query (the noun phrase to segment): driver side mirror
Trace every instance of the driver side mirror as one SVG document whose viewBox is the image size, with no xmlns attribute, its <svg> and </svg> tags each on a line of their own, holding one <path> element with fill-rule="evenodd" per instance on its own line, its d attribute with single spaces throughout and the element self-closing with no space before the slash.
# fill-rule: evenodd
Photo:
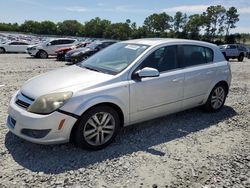
<svg viewBox="0 0 250 188">
<path fill-rule="evenodd" d="M 160 74 L 158 70 L 154 68 L 146 67 L 136 72 L 136 74 L 139 78 L 154 77 L 158 77 Z"/>
<path fill-rule="evenodd" d="M 51 46 L 51 43 L 47 43 L 46 47 L 47 46 Z"/>
</svg>

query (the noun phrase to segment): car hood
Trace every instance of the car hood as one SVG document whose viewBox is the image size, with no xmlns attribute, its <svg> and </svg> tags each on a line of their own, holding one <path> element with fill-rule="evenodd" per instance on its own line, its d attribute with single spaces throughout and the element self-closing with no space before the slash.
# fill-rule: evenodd
<svg viewBox="0 0 250 188">
<path fill-rule="evenodd" d="M 37 76 L 29 80 L 22 86 L 21 91 L 23 94 L 31 98 L 35 99 L 40 96 L 43 95 L 50 93 L 57 92 L 70 91 L 75 90 L 72 92 L 79 90 L 87 89 L 87 88 L 98 84 L 109 80 L 113 78 L 113 75 L 110 75 L 90 70 L 74 65 L 75 66 L 72 66 L 56 70 Z M 77 89 L 71 89 L 73 88 L 79 88 Z"/>
<path fill-rule="evenodd" d="M 79 48 L 71 50 L 66 53 L 67 56 L 71 56 L 73 53 L 78 52 L 86 52 L 92 50 L 89 48 L 83 47 L 85 48 Z"/>
<path fill-rule="evenodd" d="M 74 46 L 69 46 L 71 47 L 66 47 L 57 49 L 55 52 L 69 51 L 70 50 L 74 49 Z"/>
</svg>

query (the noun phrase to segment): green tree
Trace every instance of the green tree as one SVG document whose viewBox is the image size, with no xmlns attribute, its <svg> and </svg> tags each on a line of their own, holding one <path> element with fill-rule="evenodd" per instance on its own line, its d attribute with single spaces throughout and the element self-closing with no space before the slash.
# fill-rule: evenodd
<svg viewBox="0 0 250 188">
<path fill-rule="evenodd" d="M 189 16 L 189 18 L 187 23 L 184 28 L 184 31 L 187 32 L 189 40 L 190 39 L 199 40 L 200 38 L 200 33 L 201 27 L 202 27 L 204 23 L 203 22 L 204 18 L 203 15 L 198 14 L 194 14 L 194 15 Z"/>
<path fill-rule="evenodd" d="M 204 18 L 206 29 L 205 27 L 207 41 L 208 40 L 214 40 L 216 36 L 216 34 L 218 35 L 222 35 L 224 31 L 224 24 L 226 17 L 226 10 L 223 6 L 219 5 L 216 6 L 212 6 L 208 7 L 206 11 L 203 15 L 205 19 Z"/>
<path fill-rule="evenodd" d="M 58 34 L 62 35 L 73 36 L 83 36 L 84 34 L 84 29 L 83 25 L 76 20 L 65 20 L 65 21 L 57 23 L 58 33 Z"/>
<path fill-rule="evenodd" d="M 151 15 L 146 18 L 144 22 L 144 26 L 146 27 L 148 31 L 153 33 L 158 32 L 165 32 L 165 31 L 170 29 L 171 27 L 171 23 L 173 20 L 173 18 L 164 12 L 162 13 L 156 14 L 156 13 Z"/>
<path fill-rule="evenodd" d="M 108 20 L 102 20 L 98 17 L 97 17 L 94 19 L 89 20 L 91 21 L 85 22 L 85 36 L 89 37 L 93 37 L 100 38 L 104 37 L 104 34 L 107 29 L 111 24 L 112 23 Z"/>
<path fill-rule="evenodd" d="M 40 29 L 39 34 L 46 34 L 53 35 L 57 34 L 57 26 L 54 22 L 48 21 L 42 21 L 40 24 Z"/>
<path fill-rule="evenodd" d="M 239 20 L 239 14 L 237 14 L 237 9 L 234 7 L 230 7 L 229 10 L 226 11 L 226 23 L 225 21 L 226 27 L 226 36 L 230 35 L 229 34 L 230 29 L 232 29 L 236 27 L 236 25 L 235 25 Z"/>
<path fill-rule="evenodd" d="M 26 21 L 22 24 L 20 26 L 20 31 L 23 32 L 30 33 L 39 34 L 41 29 L 41 26 L 39 22 L 31 20 L 28 20 Z"/>
<path fill-rule="evenodd" d="M 116 23 L 112 24 L 107 28 L 106 29 L 104 36 L 105 38 L 109 38 L 121 40 L 126 40 L 130 38 L 131 34 L 131 29 L 128 23 L 127 22 L 125 23 Z"/>
<path fill-rule="evenodd" d="M 178 11 L 178 13 L 177 11 L 173 19 L 173 26 L 174 36 L 178 38 L 184 38 L 186 37 L 186 33 L 184 29 L 185 25 L 186 27 L 187 19 L 187 15 L 182 13 L 183 12 Z"/>
</svg>

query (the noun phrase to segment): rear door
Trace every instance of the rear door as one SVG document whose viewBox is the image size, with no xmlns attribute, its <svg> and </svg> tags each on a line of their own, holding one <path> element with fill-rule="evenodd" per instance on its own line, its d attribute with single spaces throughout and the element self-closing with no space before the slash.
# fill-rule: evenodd
<svg viewBox="0 0 250 188">
<path fill-rule="evenodd" d="M 5 48 L 7 52 L 18 52 L 18 42 L 12 42 L 11 43 L 10 42 L 8 46 L 7 44 Z"/>
<path fill-rule="evenodd" d="M 203 102 L 204 98 L 208 91 L 212 82 L 213 78 L 215 77 L 216 71 L 213 62 L 213 50 L 205 47 L 193 45 L 183 45 L 179 46 L 180 58 L 180 65 L 184 71 L 185 82 L 184 80 L 184 94 L 183 107 L 184 109 L 192 107 L 197 106 Z"/>
<path fill-rule="evenodd" d="M 28 44 L 24 42 L 19 42 L 18 45 L 17 52 L 25 52 L 28 46 Z"/>
</svg>

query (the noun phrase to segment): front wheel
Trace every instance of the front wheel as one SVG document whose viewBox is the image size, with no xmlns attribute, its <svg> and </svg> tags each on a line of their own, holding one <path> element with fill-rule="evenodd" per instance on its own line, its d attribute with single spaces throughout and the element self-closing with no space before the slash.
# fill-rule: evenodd
<svg viewBox="0 0 250 188">
<path fill-rule="evenodd" d="M 114 139 L 118 132 L 120 128 L 120 120 L 117 112 L 112 108 L 108 106 L 100 106 L 92 109 L 91 109 L 84 114 L 76 126 L 77 126 L 74 131 L 74 138 L 73 138 L 77 146 L 79 146 L 83 148 L 88 148 L 94 150 L 98 150 L 103 148 L 110 144 Z"/>
<path fill-rule="evenodd" d="M 0 54 L 1 54 L 5 53 L 5 49 L 4 48 L 0 48 Z"/>
<path fill-rule="evenodd" d="M 244 60 L 244 54 L 240 54 L 238 58 L 238 61 L 241 62 Z"/>
<path fill-rule="evenodd" d="M 211 92 L 207 101 L 204 107 L 206 108 L 204 109 L 210 112 L 216 112 L 220 110 L 223 106 L 225 102 L 227 94 L 227 91 L 224 85 L 220 84 L 220 85 L 215 86 Z"/>
<path fill-rule="evenodd" d="M 42 50 L 38 52 L 37 57 L 44 59 L 48 58 L 48 53 L 45 51 Z"/>
</svg>

